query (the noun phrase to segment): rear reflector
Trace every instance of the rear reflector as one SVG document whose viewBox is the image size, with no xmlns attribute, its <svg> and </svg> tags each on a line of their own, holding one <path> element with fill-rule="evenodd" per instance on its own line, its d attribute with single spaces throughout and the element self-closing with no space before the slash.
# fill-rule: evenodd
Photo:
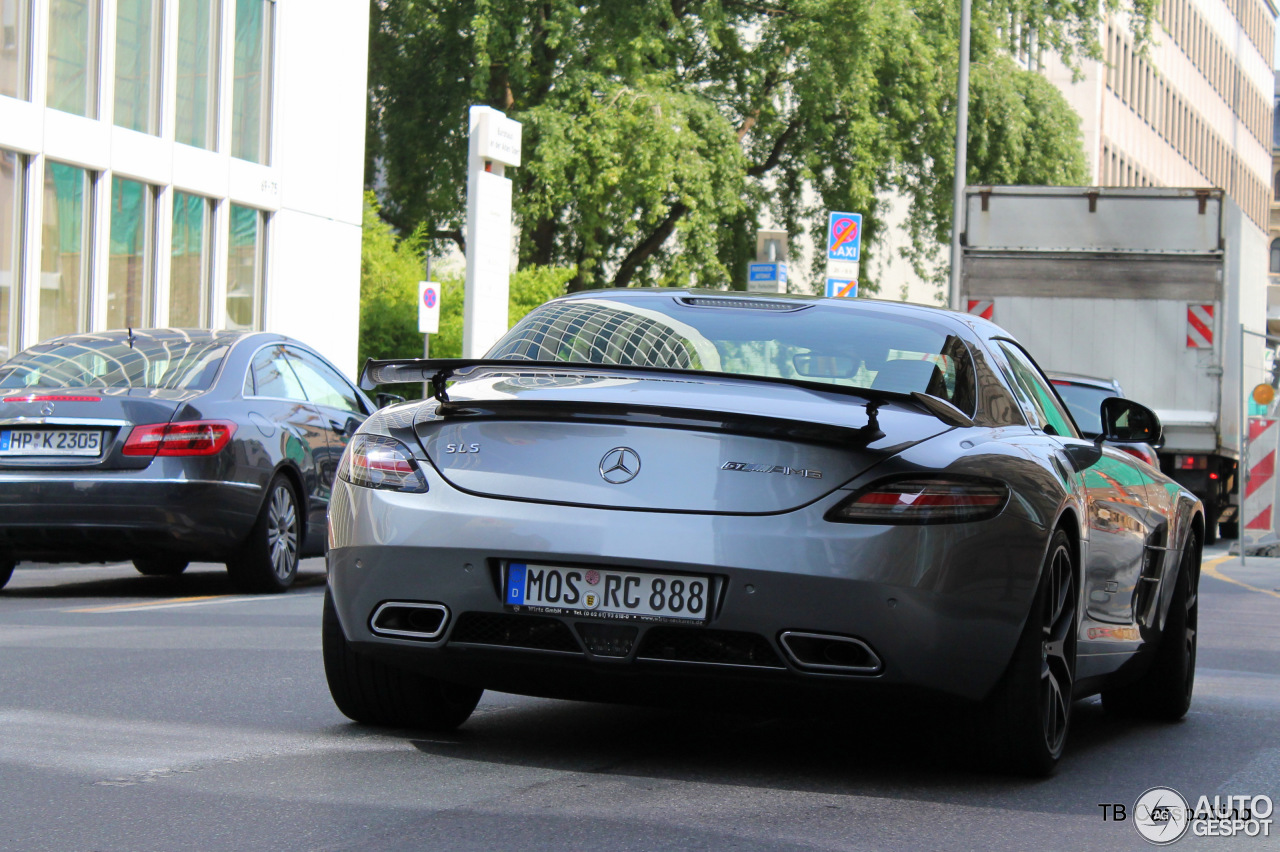
<svg viewBox="0 0 1280 852">
<path fill-rule="evenodd" d="M 884 481 L 863 489 L 845 500 L 827 514 L 827 521 L 859 523 L 908 524 L 950 523 L 983 520 L 998 515 L 1008 500 L 1008 489 L 1003 483 L 987 480 L 970 480 L 939 478 L 912 478 Z"/>
<path fill-rule="evenodd" d="M 122 450 L 125 456 L 209 456 L 220 452 L 227 444 L 236 431 L 236 424 L 229 421 L 204 420 L 134 426 Z"/>
</svg>

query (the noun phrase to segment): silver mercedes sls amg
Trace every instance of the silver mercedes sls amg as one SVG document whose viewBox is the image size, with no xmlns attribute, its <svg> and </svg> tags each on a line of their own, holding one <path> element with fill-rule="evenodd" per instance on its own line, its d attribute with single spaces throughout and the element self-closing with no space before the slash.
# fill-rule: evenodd
<svg viewBox="0 0 1280 852">
<path fill-rule="evenodd" d="M 734 703 L 736 709 L 817 703 L 851 706 L 879 695 L 954 701 L 973 708 L 984 750 L 1005 767 L 1038 775 L 1052 771 L 1064 749 L 1075 699 L 1099 693 L 1108 711 L 1162 719 L 1179 719 L 1189 708 L 1194 676 L 1203 509 L 1191 493 L 1107 442 L 1159 442 L 1160 424 L 1150 409 L 1113 397 L 1100 406 L 1104 435 L 1086 440 L 1028 351 L 996 325 L 971 315 L 897 303 L 682 290 L 590 291 L 557 299 L 528 314 L 480 360 L 371 361 L 365 383 L 427 382 L 431 398 L 383 409 L 367 419 L 344 453 L 332 495 L 323 637 L 327 679 L 338 709 L 359 723 L 453 729 L 468 718 L 484 689 L 548 697 L 635 703 Z"/>
</svg>

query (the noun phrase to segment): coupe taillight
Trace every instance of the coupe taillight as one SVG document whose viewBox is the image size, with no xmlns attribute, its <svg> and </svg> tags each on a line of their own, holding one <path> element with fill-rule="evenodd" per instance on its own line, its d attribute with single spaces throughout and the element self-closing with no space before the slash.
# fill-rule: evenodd
<svg viewBox="0 0 1280 852">
<path fill-rule="evenodd" d="M 855 493 L 827 513 L 826 520 L 839 522 L 889 524 L 928 524 L 978 521 L 994 517 L 1004 508 L 1008 498 L 1008 488 L 1002 483 L 989 480 L 916 477 L 882 481 Z"/>
<path fill-rule="evenodd" d="M 222 451 L 236 431 L 236 424 L 230 421 L 212 420 L 180 422 L 140 425 L 133 428 L 122 450 L 123 454 L 129 456 L 210 456 Z"/>
<path fill-rule="evenodd" d="M 1154 467 L 1159 468 L 1158 460 L 1154 455 L 1140 448 L 1129 446 L 1118 446 L 1119 449 L 1141 460 Z"/>
<path fill-rule="evenodd" d="M 358 486 L 414 493 L 428 492 L 428 485 L 415 460 L 407 447 L 397 440 L 383 436 L 358 434 L 353 437 L 344 454 L 337 475 L 344 480 Z"/>
</svg>

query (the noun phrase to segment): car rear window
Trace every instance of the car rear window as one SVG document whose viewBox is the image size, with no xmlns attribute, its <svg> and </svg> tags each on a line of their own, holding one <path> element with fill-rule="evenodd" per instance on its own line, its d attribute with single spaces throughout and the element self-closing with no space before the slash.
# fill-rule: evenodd
<svg viewBox="0 0 1280 852">
<path fill-rule="evenodd" d="M 904 393 L 924 392 L 949 401 L 968 414 L 974 413 L 975 387 L 971 358 L 963 341 L 932 323 L 878 312 L 859 313 L 814 303 L 780 301 L 767 303 L 727 298 L 702 300 L 650 299 L 636 305 L 621 300 L 583 298 L 548 303 L 527 315 L 488 353 L 491 358 L 656 367 L 777 378 Z"/>
<path fill-rule="evenodd" d="M 1089 437 L 1096 437 L 1102 434 L 1101 405 L 1102 401 L 1117 394 L 1112 390 L 1057 380 L 1051 381 L 1082 433 Z"/>
<path fill-rule="evenodd" d="M 63 339 L 31 347 L 0 366 L 0 388 L 54 388 L 83 387 L 205 390 L 211 386 L 218 368 L 230 346 L 230 340 L 204 337 L 156 336 L 135 333 L 132 347 L 124 337 L 89 335 Z"/>
</svg>

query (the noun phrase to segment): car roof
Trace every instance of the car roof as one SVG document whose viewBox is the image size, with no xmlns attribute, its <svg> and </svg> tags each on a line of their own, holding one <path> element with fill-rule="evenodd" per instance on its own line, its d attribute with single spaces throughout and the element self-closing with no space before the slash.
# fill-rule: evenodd
<svg viewBox="0 0 1280 852">
<path fill-rule="evenodd" d="M 1085 385 L 1108 390 L 1118 390 L 1120 386 L 1117 380 L 1108 378 L 1089 376 L 1080 374 L 1058 371 L 1046 370 L 1046 374 L 1051 381 L 1068 382 L 1075 384 Z"/>
<path fill-rule="evenodd" d="M 793 304 L 798 307 L 804 304 L 822 305 L 824 309 L 830 309 L 912 316 L 938 323 L 970 339 L 1013 338 L 1011 334 L 997 325 L 976 315 L 941 307 L 906 302 L 861 298 L 834 298 L 812 295 L 785 293 L 770 293 L 692 288 L 638 287 L 586 290 L 566 295 L 553 301 L 585 299 L 616 300 L 641 304 L 645 301 L 678 298 L 783 304 Z"/>
</svg>

